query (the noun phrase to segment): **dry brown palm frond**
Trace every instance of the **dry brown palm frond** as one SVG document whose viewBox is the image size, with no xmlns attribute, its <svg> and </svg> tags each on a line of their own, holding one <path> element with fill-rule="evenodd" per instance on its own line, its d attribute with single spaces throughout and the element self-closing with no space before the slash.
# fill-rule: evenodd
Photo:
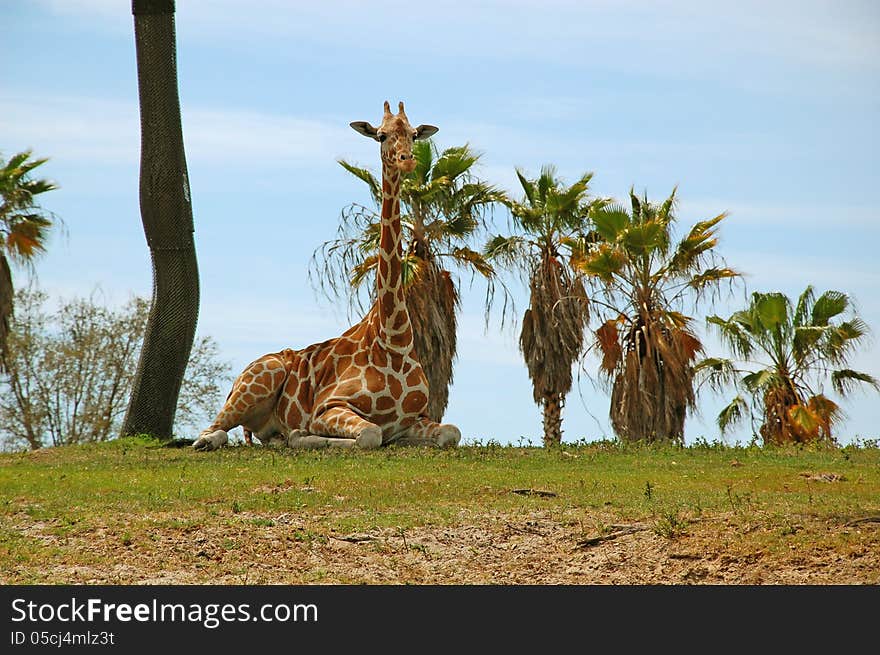
<svg viewBox="0 0 880 655">
<path fill-rule="evenodd" d="M 765 416 L 760 432 L 765 444 L 806 443 L 832 440 L 832 427 L 840 417 L 840 407 L 822 394 L 815 395 L 806 400 L 793 388 L 780 386 L 769 389 L 764 395 Z"/>
<path fill-rule="evenodd" d="M 765 444 L 780 444 L 804 441 L 804 428 L 798 428 L 793 418 L 797 419 L 797 413 L 791 414 L 790 410 L 800 406 L 799 398 L 793 388 L 781 386 L 774 386 L 767 390 L 763 397 L 764 409 L 764 421 L 759 430 Z"/>
<path fill-rule="evenodd" d="M 520 349 L 524 356 L 533 386 L 533 395 L 535 402 L 541 402 L 547 394 L 566 394 L 572 387 L 572 366 L 582 352 L 585 332 L 589 317 L 587 294 L 580 278 L 573 277 L 567 268 L 554 257 L 545 257 L 530 278 L 530 306 L 524 317 L 520 339 Z"/>
<path fill-rule="evenodd" d="M 448 404 L 449 388 L 453 380 L 453 365 L 456 354 L 457 312 L 460 297 L 448 271 L 441 269 L 434 260 L 423 260 L 417 274 L 406 289 L 406 302 L 413 330 L 414 348 L 427 378 L 429 386 L 428 416 L 433 420 L 440 422 Z"/>
<path fill-rule="evenodd" d="M 546 256 L 539 260 L 530 277 L 530 306 L 523 318 L 520 340 L 520 348 L 526 362 L 533 389 L 533 398 L 543 409 L 545 444 L 559 443 L 562 437 L 561 412 L 565 397 L 572 385 L 572 367 L 583 351 L 585 332 L 589 318 L 588 298 L 581 279 L 572 275 L 570 269 L 553 256 Z"/>
<path fill-rule="evenodd" d="M 628 333 L 623 348 L 625 353 L 615 374 L 612 389 L 611 421 L 616 433 L 626 440 L 666 440 L 679 441 L 683 438 L 684 424 L 687 411 L 695 407 L 695 397 L 693 389 L 693 362 L 703 346 L 687 327 L 675 327 L 680 321 L 665 321 L 661 314 L 637 319 Z"/>
<path fill-rule="evenodd" d="M 617 325 L 621 319 L 611 319 L 603 323 L 595 332 L 596 342 L 602 354 L 601 371 L 606 377 L 610 379 L 619 366 L 623 352 L 619 342 L 620 337 Z"/>
</svg>

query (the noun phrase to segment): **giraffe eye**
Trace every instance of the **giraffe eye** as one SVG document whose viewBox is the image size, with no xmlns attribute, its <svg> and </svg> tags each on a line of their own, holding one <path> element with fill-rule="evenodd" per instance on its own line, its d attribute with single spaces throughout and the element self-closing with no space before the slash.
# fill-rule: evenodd
<svg viewBox="0 0 880 655">
<path fill-rule="evenodd" d="M 379 134 L 378 137 L 379 142 L 381 143 L 386 141 L 387 137 L 387 135 L 385 134 Z"/>
</svg>

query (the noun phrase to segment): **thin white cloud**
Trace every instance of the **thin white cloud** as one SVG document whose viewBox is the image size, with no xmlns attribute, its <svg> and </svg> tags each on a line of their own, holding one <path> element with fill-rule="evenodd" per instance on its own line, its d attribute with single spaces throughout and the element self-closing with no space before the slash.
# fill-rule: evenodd
<svg viewBox="0 0 880 655">
<path fill-rule="evenodd" d="M 806 205 L 761 203 L 750 203 L 732 199 L 696 199 L 682 199 L 677 207 L 679 216 L 691 217 L 695 220 L 712 217 L 726 211 L 729 215 L 724 230 L 732 230 L 741 225 L 750 227 L 772 225 L 813 228 L 832 225 L 837 229 L 845 226 L 852 227 L 875 229 L 880 225 L 880 208 L 874 206 L 850 205 L 838 203 L 826 206 L 815 204 Z"/>
<path fill-rule="evenodd" d="M 734 73 L 744 54 L 769 63 L 782 60 L 799 66 L 877 70 L 880 60 L 880 41 L 876 37 L 880 16 L 875 4 L 839 3 L 829 1 L 709 3 L 686 0 L 657 3 L 554 0 L 497 0 L 415 3 L 398 0 L 299 2 L 265 0 L 243 3 L 238 0 L 185 0 L 177 3 L 178 34 L 185 38 L 243 40 L 269 38 L 295 39 L 316 44 L 395 51 L 413 48 L 424 54 L 464 57 L 481 56 L 497 60 L 518 57 L 584 65 L 601 65 L 641 71 L 664 71 L 668 75 L 690 75 L 713 72 L 720 56 L 726 69 Z M 126 0 L 39 0 L 50 12 L 74 20 L 91 29 L 131 31 L 130 3 Z"/>
<path fill-rule="evenodd" d="M 137 105 L 90 98 L 0 95 L 0 133 L 4 134 L 4 148 L 19 150 L 32 147 L 37 148 L 35 155 L 74 159 L 83 162 L 95 162 L 114 163 L 137 160 L 139 155 L 139 130 Z"/>
<path fill-rule="evenodd" d="M 353 139 L 351 129 L 346 125 L 334 125 L 326 122 L 283 115 L 263 113 L 252 111 L 232 111 L 208 109 L 195 109 L 183 112 L 184 130 L 188 153 L 195 157 L 213 161 L 256 157 L 272 161 L 286 161 L 312 165 L 332 164 L 336 157 L 350 148 Z"/>
<path fill-rule="evenodd" d="M 83 97 L 21 96 L 1 95 L 0 100 L 0 133 L 6 135 L 4 146 L 12 151 L 39 145 L 40 153 L 51 153 L 53 158 L 109 164 L 138 161 L 140 148 L 139 110 L 136 103 Z M 348 126 L 285 115 L 247 111 L 230 111 L 196 108 L 181 109 L 187 160 L 217 163 L 242 162 L 258 159 L 262 162 L 285 162 L 310 166 L 333 163 L 354 141 Z"/>
<path fill-rule="evenodd" d="M 870 261 L 852 261 L 843 265 L 839 258 L 799 250 L 787 253 L 782 249 L 772 249 L 766 245 L 745 250 L 731 248 L 725 255 L 732 266 L 748 274 L 748 286 L 753 291 L 784 290 L 791 294 L 801 292 L 808 283 L 820 290 L 833 289 L 854 294 L 861 302 L 862 309 L 870 313 L 872 319 L 880 320 L 880 299 L 876 299 L 875 292 L 880 286 L 880 267 L 869 268 Z"/>
</svg>

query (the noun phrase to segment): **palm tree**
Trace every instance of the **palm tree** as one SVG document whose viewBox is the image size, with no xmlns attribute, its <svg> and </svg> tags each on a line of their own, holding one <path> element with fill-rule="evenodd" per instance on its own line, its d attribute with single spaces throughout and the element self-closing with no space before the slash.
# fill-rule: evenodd
<svg viewBox="0 0 880 655">
<path fill-rule="evenodd" d="M 407 304 L 413 329 L 414 346 L 428 380 L 430 392 L 427 413 L 431 419 L 440 422 L 447 406 L 457 348 L 457 315 L 460 308 L 459 286 L 449 269 L 456 269 L 481 276 L 487 280 L 487 308 L 492 302 L 494 270 L 482 255 L 468 245 L 480 230 L 494 205 L 505 200 L 503 193 L 476 177 L 471 170 L 481 157 L 467 145 L 448 148 L 440 152 L 432 140 L 414 142 L 413 149 L 416 166 L 401 182 L 401 208 L 404 245 L 403 277 Z M 375 290 L 375 284 L 363 284 L 375 276 L 380 233 L 381 185 L 370 170 L 340 160 L 342 167 L 368 185 L 375 208 L 354 204 L 344 208 L 337 238 L 324 243 L 315 250 L 310 265 L 310 279 L 328 298 L 347 297 L 353 307 L 364 309 L 364 289 Z"/>
<path fill-rule="evenodd" d="M 842 417 L 841 408 L 823 393 L 821 384 L 829 374 L 833 389 L 843 398 L 861 383 L 880 390 L 878 380 L 868 374 L 849 369 L 848 363 L 856 348 L 868 335 L 868 326 L 855 315 L 840 321 L 833 320 L 852 309 L 852 302 L 846 294 L 831 290 L 816 298 L 813 287 L 809 285 L 794 304 L 782 292 L 753 293 L 748 307 L 724 319 L 714 315 L 707 318 L 737 359 L 707 358 L 698 364 L 697 369 L 717 390 L 731 383 L 751 398 L 751 409 L 742 394 L 738 394 L 719 414 L 717 422 L 723 434 L 749 414 L 760 416 L 761 423 L 759 431 L 765 445 L 792 442 L 833 441 L 832 430 Z"/>
<path fill-rule="evenodd" d="M 517 168 L 517 175 L 524 192 L 522 201 L 508 203 L 517 233 L 509 236 L 496 235 L 487 244 L 484 251 L 488 259 L 516 272 L 527 281 L 529 288 L 529 306 L 523 317 L 519 344 L 532 382 L 534 402 L 542 408 L 544 446 L 559 444 L 562 438 L 562 410 L 566 396 L 572 385 L 572 366 L 583 353 L 585 332 L 589 319 L 589 300 L 580 275 L 571 267 L 570 248 L 578 235 L 588 229 L 588 213 L 606 203 L 604 199 L 588 199 L 588 187 L 593 174 L 587 173 L 569 187 L 557 177 L 555 167 L 545 165 L 536 179 L 529 179 Z"/>
<path fill-rule="evenodd" d="M 177 79 L 173 0 L 133 0 L 133 5 L 141 129 L 140 202 L 142 221 L 153 267 L 153 296 L 143 345 L 129 404 L 122 428 L 122 435 L 150 434 L 163 439 L 171 439 L 178 397 L 194 339 L 199 308 L 199 277 L 193 235 L 194 227 L 183 141 Z"/>
<path fill-rule="evenodd" d="M 44 252 L 49 231 L 53 224 L 51 217 L 37 204 L 37 196 L 57 188 L 55 184 L 44 179 L 32 179 L 31 174 L 35 169 L 45 163 L 47 159 L 31 159 L 31 150 L 15 154 L 6 163 L 0 158 L 0 239 L 0 371 L 4 370 L 6 361 L 6 348 L 9 323 L 13 313 L 13 282 L 9 262 L 25 266 L 31 265 L 36 256 Z"/>
<path fill-rule="evenodd" d="M 721 283 L 739 277 L 739 272 L 717 264 L 716 247 L 718 226 L 727 214 L 696 223 L 683 239 L 673 245 L 675 190 L 661 205 L 652 204 L 644 196 L 641 200 L 630 190 L 631 212 L 619 205 L 608 205 L 590 214 L 595 229 L 583 237 L 576 250 L 576 267 L 597 285 L 593 303 L 603 308 L 600 327 L 596 331 L 596 342 L 601 355 L 600 378 L 611 384 L 610 417 L 613 429 L 619 438 L 629 441 L 683 440 L 686 412 L 694 407 L 693 362 L 703 347 L 692 328 L 692 318 L 680 311 L 685 300 L 691 296 L 695 307 L 705 294 L 716 291 Z"/>
</svg>

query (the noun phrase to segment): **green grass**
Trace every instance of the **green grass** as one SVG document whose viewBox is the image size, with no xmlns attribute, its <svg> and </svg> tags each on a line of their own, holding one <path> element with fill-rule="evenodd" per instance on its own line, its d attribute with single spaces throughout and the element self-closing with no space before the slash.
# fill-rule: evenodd
<svg viewBox="0 0 880 655">
<path fill-rule="evenodd" d="M 196 535 L 204 524 L 238 526 L 253 530 L 275 527 L 279 516 L 297 517 L 289 535 L 299 543 L 327 539 L 328 533 L 344 534 L 389 528 L 402 531 L 421 526 L 446 526 L 485 515 L 520 515 L 538 509 L 568 521 L 574 515 L 594 517 L 584 531 L 600 532 L 614 522 L 646 521 L 658 535 L 671 540 L 687 533 L 692 522 L 720 516 L 743 532 L 758 522 L 773 529 L 762 531 L 763 547 L 771 550 L 812 536 L 800 526 L 805 521 L 833 521 L 841 525 L 855 518 L 880 514 L 880 450 L 874 445 L 833 449 L 732 447 L 704 444 L 685 448 L 668 446 L 625 446 L 604 442 L 551 449 L 486 445 L 444 450 L 390 448 L 367 453 L 339 450 L 309 451 L 235 447 L 209 453 L 163 448 L 145 439 L 121 439 L 109 443 L 50 449 L 33 453 L 0 455 L 0 570 L 14 568 L 21 573 L 15 581 L 38 580 L 41 565 L 73 555 L 65 550 L 66 540 L 100 531 L 113 533 L 110 543 L 121 550 L 156 540 L 161 535 Z M 108 555 L 79 550 L 74 557 L 81 565 Z M 231 529 L 228 547 L 240 546 L 241 538 Z M 551 493 L 541 495 L 512 493 L 523 488 Z M 40 525 L 39 538 L 20 526 Z M 825 473 L 835 476 L 829 481 L 814 476 Z"/>
</svg>

